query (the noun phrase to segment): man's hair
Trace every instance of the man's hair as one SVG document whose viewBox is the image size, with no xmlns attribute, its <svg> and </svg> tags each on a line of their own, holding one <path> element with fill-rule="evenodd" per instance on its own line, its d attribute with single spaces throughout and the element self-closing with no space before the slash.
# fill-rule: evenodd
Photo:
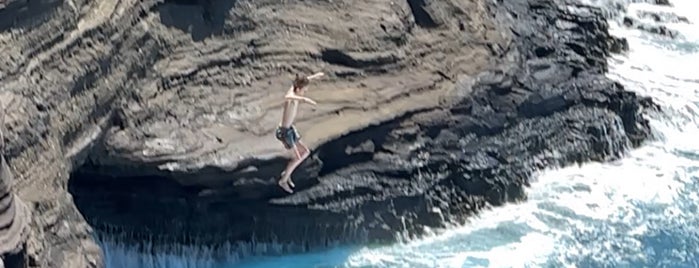
<svg viewBox="0 0 699 268">
<path fill-rule="evenodd" d="M 296 74 L 296 78 L 294 79 L 293 86 L 295 91 L 299 90 L 309 85 L 310 82 L 308 78 L 307 77 L 300 74 Z"/>
</svg>

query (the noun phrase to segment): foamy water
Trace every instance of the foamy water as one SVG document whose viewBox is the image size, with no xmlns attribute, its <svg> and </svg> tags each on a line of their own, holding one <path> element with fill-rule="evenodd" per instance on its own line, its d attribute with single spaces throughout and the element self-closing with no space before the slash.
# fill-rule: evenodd
<svg viewBox="0 0 699 268">
<path fill-rule="evenodd" d="M 407 243 L 371 248 L 344 248 L 315 253 L 250 259 L 243 262 L 216 263 L 195 258 L 189 260 L 174 256 L 160 256 L 158 261 L 136 261 L 147 257 L 133 253 L 127 248 L 108 245 L 107 255 L 108 267 L 123 267 L 124 263 L 139 263 L 145 267 L 456 267 L 699 267 L 699 217 L 697 213 L 699 197 L 699 2 L 674 0 L 672 8 L 632 3 L 627 11 L 632 16 L 638 10 L 662 10 L 686 17 L 694 24 L 665 24 L 669 28 L 678 30 L 683 35 L 676 40 L 669 40 L 636 30 L 620 28 L 614 20 L 610 22 L 613 35 L 627 37 L 631 50 L 624 56 L 618 55 L 610 59 L 610 77 L 624 84 L 628 89 L 653 98 L 664 110 L 662 114 L 654 115 L 650 122 L 658 139 L 626 154 L 623 159 L 610 163 L 593 163 L 542 172 L 535 177 L 526 202 L 509 205 L 484 212 L 463 227 L 454 228 L 443 234 Z"/>
</svg>

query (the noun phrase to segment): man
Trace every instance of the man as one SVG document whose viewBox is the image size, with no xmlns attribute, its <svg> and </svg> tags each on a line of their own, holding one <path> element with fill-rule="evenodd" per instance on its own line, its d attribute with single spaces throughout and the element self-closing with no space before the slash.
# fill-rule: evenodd
<svg viewBox="0 0 699 268">
<path fill-rule="evenodd" d="M 292 158 L 289 162 L 286 168 L 282 173 L 278 183 L 280 187 L 289 193 L 294 193 L 291 188 L 295 187 L 291 179 L 291 175 L 296 168 L 310 155 L 310 150 L 300 140 L 301 136 L 295 128 L 293 124 L 297 114 L 299 102 L 305 102 L 312 105 L 316 105 L 315 101 L 303 96 L 311 80 L 316 79 L 324 75 L 324 73 L 320 72 L 310 76 L 304 77 L 297 74 L 292 86 L 287 92 L 284 98 L 283 113 L 280 126 L 276 130 L 276 137 L 284 146 L 288 150 L 292 151 Z"/>
</svg>

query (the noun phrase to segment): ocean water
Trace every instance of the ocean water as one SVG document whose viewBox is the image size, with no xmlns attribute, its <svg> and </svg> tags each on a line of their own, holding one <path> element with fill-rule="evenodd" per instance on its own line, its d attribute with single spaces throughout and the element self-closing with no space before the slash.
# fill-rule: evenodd
<svg viewBox="0 0 699 268">
<path fill-rule="evenodd" d="M 211 253 L 201 249 L 180 249 L 193 255 L 187 256 L 160 254 L 144 256 L 121 244 L 103 241 L 108 268 L 167 267 L 263 268 L 350 267 L 699 267 L 699 71 L 699 0 L 673 0 L 674 7 L 661 7 L 640 3 L 629 4 L 626 14 L 635 18 L 638 10 L 670 12 L 688 18 L 692 23 L 666 23 L 666 27 L 677 30 L 681 36 L 674 40 L 619 26 L 620 19 L 610 21 L 613 35 L 627 37 L 630 45 L 628 54 L 611 57 L 609 77 L 622 83 L 629 89 L 653 98 L 664 110 L 651 118 L 651 124 L 657 139 L 629 152 L 623 159 L 609 163 L 594 163 L 540 172 L 533 181 L 527 202 L 499 207 L 481 214 L 465 226 L 453 228 L 442 234 L 410 242 L 378 247 L 339 248 L 321 252 L 275 257 L 248 258 L 242 261 L 215 262 L 208 258 Z"/>
</svg>

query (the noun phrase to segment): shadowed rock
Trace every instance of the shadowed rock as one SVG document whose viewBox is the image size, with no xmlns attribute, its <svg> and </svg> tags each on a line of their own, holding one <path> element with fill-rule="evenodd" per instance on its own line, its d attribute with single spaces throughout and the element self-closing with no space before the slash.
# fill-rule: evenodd
<svg viewBox="0 0 699 268">
<path fill-rule="evenodd" d="M 692 24 L 686 17 L 676 15 L 675 13 L 659 10 L 638 10 L 637 15 L 639 19 L 629 16 L 625 16 L 621 22 L 627 27 L 632 27 L 650 33 L 671 38 L 676 38 L 680 36 L 679 32 L 661 24 L 668 23 L 685 23 Z"/>
<path fill-rule="evenodd" d="M 672 38 L 677 38 L 680 34 L 678 31 L 670 29 L 663 25 L 658 25 L 639 21 L 633 18 L 629 17 L 623 17 L 623 24 L 627 27 L 633 27 L 640 30 L 657 35 Z"/>
<path fill-rule="evenodd" d="M 671 12 L 659 11 L 653 11 L 639 10 L 637 13 L 640 18 L 650 19 L 657 23 L 691 23 L 688 18 L 683 16 L 679 16 Z"/>
<path fill-rule="evenodd" d="M 612 37 L 609 42 L 610 52 L 615 53 L 620 53 L 625 52 L 629 50 L 629 46 L 628 41 L 626 38 Z"/>
<path fill-rule="evenodd" d="M 672 5 L 669 0 L 655 0 L 655 4 L 659 5 L 672 6 Z"/>
</svg>

